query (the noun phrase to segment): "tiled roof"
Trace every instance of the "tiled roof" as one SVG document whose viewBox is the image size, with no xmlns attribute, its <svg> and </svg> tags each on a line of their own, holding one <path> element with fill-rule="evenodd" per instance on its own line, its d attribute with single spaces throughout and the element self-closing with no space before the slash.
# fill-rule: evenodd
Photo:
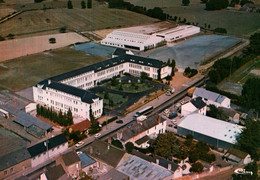
<svg viewBox="0 0 260 180">
<path fill-rule="evenodd" d="M 202 99 L 201 97 L 197 97 L 197 98 L 191 100 L 190 102 L 198 109 L 200 109 L 206 106 L 206 104 Z"/>
<path fill-rule="evenodd" d="M 1 171 L 8 168 L 13 166 L 30 158 L 30 155 L 26 148 L 22 148 L 22 149 L 17 150 L 4 155 L 0 157 L 0 171 Z"/>
<path fill-rule="evenodd" d="M 96 161 L 86 154 L 84 153 L 82 153 L 78 155 L 80 159 L 81 163 L 81 167 L 84 168 L 96 162 Z"/>
<path fill-rule="evenodd" d="M 140 145 L 150 140 L 149 135 L 148 137 L 147 135 L 135 141 L 136 144 Z"/>
<path fill-rule="evenodd" d="M 58 165 L 53 167 L 48 167 L 46 173 L 45 173 L 48 179 L 49 180 L 56 180 L 60 178 L 64 175 L 66 174 L 61 164 Z"/>
<path fill-rule="evenodd" d="M 113 168 L 106 173 L 107 174 L 101 175 L 100 180 L 102 179 L 103 180 L 129 180 L 129 176 L 125 175 L 125 174 L 120 172 Z"/>
<path fill-rule="evenodd" d="M 222 103 L 226 97 L 221 95 L 214 92 L 212 92 L 202 88 L 196 88 L 194 92 L 194 95 L 197 96 L 201 97 L 205 99 L 211 100 L 215 102 Z"/>
<path fill-rule="evenodd" d="M 65 143 L 66 141 L 67 143 L 67 140 L 63 134 L 59 134 L 61 135 L 58 135 L 49 139 L 48 140 L 48 150 L 49 150 Z M 47 141 L 43 141 L 35 145 L 28 148 L 29 154 L 30 152 L 31 157 L 34 157 L 46 151 L 47 151 L 47 149 L 45 145 L 43 145 L 45 144 L 43 143 Z"/>
<path fill-rule="evenodd" d="M 77 130 L 81 132 L 87 129 L 91 126 L 91 122 L 88 120 L 86 120 L 79 123 L 75 124 L 74 123 L 71 127 L 74 131 L 78 131 Z"/>
<path fill-rule="evenodd" d="M 75 163 L 80 161 L 80 159 L 76 153 L 77 152 L 71 151 L 70 152 L 63 154 L 62 157 L 63 160 L 65 165 L 68 166 L 69 166 Z"/>
</svg>

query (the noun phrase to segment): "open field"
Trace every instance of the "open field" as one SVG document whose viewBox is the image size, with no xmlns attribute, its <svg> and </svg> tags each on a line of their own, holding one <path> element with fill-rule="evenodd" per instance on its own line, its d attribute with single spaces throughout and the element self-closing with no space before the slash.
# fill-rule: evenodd
<svg viewBox="0 0 260 180">
<path fill-rule="evenodd" d="M 66 48 L 59 49 L 23 57 L 7 61 L 0 64 L 0 87 L 2 87 L 14 91 L 18 91 L 29 87 L 46 78 L 66 72 L 97 62 L 104 60 L 105 58 L 97 56 L 90 55 L 83 52 L 74 50 L 71 48 L 66 47 Z"/>
<path fill-rule="evenodd" d="M 208 11 L 204 10 L 205 8 L 205 4 L 201 4 L 199 0 L 195 0 L 191 1 L 190 5 L 186 7 L 187 6 L 181 6 L 181 1 L 177 0 L 160 0 L 162 1 L 154 0 L 145 0 L 141 1 L 137 0 L 127 0 L 136 5 L 143 6 L 147 7 L 147 9 L 155 7 L 161 7 L 167 13 L 174 17 L 174 16 L 181 17 L 181 19 L 186 18 L 187 22 L 192 22 L 196 23 L 198 22 L 200 26 L 204 27 L 205 23 L 211 25 L 211 29 L 215 29 L 217 27 L 227 28 L 228 33 L 236 35 L 245 35 L 247 36 L 255 32 L 260 30 L 260 13 L 251 13 L 240 11 L 221 10 L 217 11 Z"/>
<path fill-rule="evenodd" d="M 73 44 L 77 42 L 84 42 L 88 41 L 88 39 L 76 33 L 65 33 L 49 35 L 30 37 L 26 38 L 9 40 L 0 42 L 0 62 L 11 59 L 36 53 L 45 51 L 46 50 L 54 49 L 59 48 Z M 54 38 L 56 39 L 56 43 L 49 43 L 49 38 Z"/>
<path fill-rule="evenodd" d="M 58 32 L 59 28 L 63 27 L 67 27 L 67 29 L 72 31 L 76 30 L 83 31 L 90 31 L 99 29 L 114 28 L 136 25 L 150 23 L 154 22 L 158 20 L 139 14 L 125 10 L 115 9 L 109 9 L 106 4 L 101 4 L 96 1 L 92 1 L 94 6 L 90 9 L 80 9 L 80 1 L 73 1 L 74 7 L 73 9 L 66 9 L 67 1 L 60 2 L 51 2 L 54 4 L 48 4 L 49 2 L 39 3 L 26 5 L 25 9 L 30 7 L 28 6 L 32 6 L 31 8 L 39 9 L 25 12 L 1 24 L 0 25 L 0 36 L 6 36 L 11 33 L 17 36 L 30 36 L 34 33 L 39 33 L 39 32 L 47 34 L 54 31 Z M 56 9 L 52 9 L 42 10 L 43 4 L 47 4 L 46 7 L 58 8 Z M 54 3 L 60 3 L 57 5 Z"/>
</svg>

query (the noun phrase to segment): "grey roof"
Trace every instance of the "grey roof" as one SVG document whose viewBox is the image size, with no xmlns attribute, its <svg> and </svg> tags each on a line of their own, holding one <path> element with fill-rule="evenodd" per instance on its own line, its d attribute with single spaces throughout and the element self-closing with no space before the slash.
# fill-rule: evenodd
<svg viewBox="0 0 260 180">
<path fill-rule="evenodd" d="M 206 104 L 202 99 L 201 97 L 197 97 L 197 98 L 191 100 L 190 102 L 198 109 L 200 109 L 206 106 Z"/>
<path fill-rule="evenodd" d="M 102 180 L 129 180 L 129 176 L 125 175 L 125 174 L 120 172 L 113 168 L 105 174 L 100 177 L 99 179 Z"/>
<path fill-rule="evenodd" d="M 131 155 L 129 154 L 125 154 L 125 155 L 121 161 L 116 169 L 121 172 L 127 175 L 132 179 L 139 180 L 137 179 L 144 180 L 149 180 L 162 179 L 167 177 L 173 174 L 171 170 L 170 172 L 169 170 L 152 163 L 151 163 L 136 156 Z"/>
<path fill-rule="evenodd" d="M 48 150 L 49 150 L 63 144 L 67 142 L 67 140 L 63 134 L 62 134 L 55 136 L 49 139 L 48 140 Z M 30 152 L 31 157 L 34 157 L 46 151 L 47 151 L 47 149 L 45 145 L 44 146 L 44 142 L 45 142 L 47 141 L 43 141 L 39 143 L 28 148 L 29 154 Z"/>
<path fill-rule="evenodd" d="M 60 178 L 64 175 L 66 174 L 61 164 L 58 165 L 53 167 L 48 167 L 45 174 L 46 174 L 46 175 L 48 179 L 49 180 L 56 180 Z"/>
<path fill-rule="evenodd" d="M 130 62 L 138 64 L 140 64 L 152 67 L 161 68 L 167 65 L 162 61 L 154 59 L 144 57 L 134 56 L 136 55 L 131 55 L 125 54 L 127 55 L 120 56 L 113 58 L 94 64 L 78 69 L 65 73 L 52 77 L 49 79 L 56 81 L 61 81 L 66 79 L 72 77 L 91 71 L 97 72 L 105 69 L 110 68 L 119 64 L 125 63 L 126 62 Z"/>
<path fill-rule="evenodd" d="M 82 168 L 84 168 L 96 162 L 96 161 L 86 154 L 84 153 L 78 155 L 80 159 Z"/>
<path fill-rule="evenodd" d="M 86 153 L 92 157 L 100 160 L 109 165 L 113 167 L 116 167 L 119 162 L 125 153 L 124 151 L 120 149 L 108 144 L 108 143 L 98 140 L 96 140 L 88 146 L 85 152 Z M 92 147 L 92 151 L 91 153 L 91 149 Z"/>
<path fill-rule="evenodd" d="M 193 95 L 201 97 L 205 99 L 211 100 L 215 102 L 222 103 L 223 101 L 226 97 L 214 92 L 212 92 L 202 88 L 196 88 L 193 94 Z"/>
<path fill-rule="evenodd" d="M 221 107 L 218 108 L 223 112 L 223 113 L 229 117 L 233 117 L 232 118 L 236 115 L 237 112 L 235 110 L 227 108 Z"/>
<path fill-rule="evenodd" d="M 19 111 L 14 120 L 13 121 L 27 128 L 33 125 L 34 125 L 46 131 L 50 130 L 52 127 L 51 125 L 33 116 L 22 111 Z"/>
<path fill-rule="evenodd" d="M 140 145 L 150 140 L 149 136 L 145 135 L 145 136 L 135 141 L 136 144 Z"/>
<path fill-rule="evenodd" d="M 70 152 L 63 154 L 62 157 L 63 160 L 65 165 L 68 166 L 69 166 L 80 161 L 80 159 L 76 153 L 77 152 L 71 151 Z"/>
<path fill-rule="evenodd" d="M 93 99 L 101 99 L 100 97 L 86 90 L 85 90 L 71 86 L 61 83 L 53 81 L 50 81 L 50 83 L 48 83 L 48 80 L 44 80 L 37 84 L 43 85 L 43 89 L 46 89 L 46 87 L 54 89 L 68 94 L 76 96 L 80 98 L 82 102 L 85 102 L 89 104 L 93 103 Z"/>
<path fill-rule="evenodd" d="M 0 157 L 0 171 L 1 171 L 8 168 L 13 166 L 30 158 L 30 155 L 26 148 L 22 148 L 22 149 L 17 150 L 9 153 Z"/>
<path fill-rule="evenodd" d="M 139 121 L 133 121 L 133 126 L 131 126 L 130 128 L 124 127 L 122 131 L 122 141 L 126 141 L 131 138 L 151 128 L 158 124 L 158 115 L 153 115 L 144 120 L 140 123 L 137 122 Z M 167 120 L 162 117 L 160 117 L 160 122 Z"/>
<path fill-rule="evenodd" d="M 127 50 L 119 48 L 116 48 L 114 52 L 113 51 L 113 55 L 121 56 L 125 55 Z"/>
</svg>

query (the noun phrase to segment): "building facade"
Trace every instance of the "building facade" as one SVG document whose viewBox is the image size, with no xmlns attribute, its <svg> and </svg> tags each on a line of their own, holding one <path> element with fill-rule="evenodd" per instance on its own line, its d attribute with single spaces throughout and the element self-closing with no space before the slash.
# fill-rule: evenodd
<svg viewBox="0 0 260 180">
<path fill-rule="evenodd" d="M 189 114 L 196 112 L 203 115 L 206 115 L 206 108 L 207 110 L 206 104 L 202 101 L 201 97 L 196 97 L 198 98 L 193 99 L 189 102 L 181 106 L 181 116 L 187 116 Z"/>
</svg>

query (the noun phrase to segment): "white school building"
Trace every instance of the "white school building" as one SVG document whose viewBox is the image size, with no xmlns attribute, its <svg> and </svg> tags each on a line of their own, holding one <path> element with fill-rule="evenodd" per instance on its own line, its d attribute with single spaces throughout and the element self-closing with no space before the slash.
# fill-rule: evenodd
<svg viewBox="0 0 260 180">
<path fill-rule="evenodd" d="M 45 105 L 58 111 L 66 112 L 69 109 L 71 109 L 73 116 L 78 116 L 84 118 L 89 118 L 89 110 L 91 106 L 93 114 L 96 118 L 101 117 L 103 110 L 103 99 L 86 90 L 95 86 L 102 81 L 124 73 L 129 73 L 135 76 L 140 76 L 142 72 L 146 72 L 150 78 L 158 79 L 160 75 L 161 80 L 171 74 L 172 68 L 168 66 L 163 62 L 158 60 L 131 55 L 125 55 L 110 59 L 88 66 L 56 76 L 52 77 L 40 82 L 33 87 L 33 93 L 34 101 L 39 104 Z"/>
</svg>

